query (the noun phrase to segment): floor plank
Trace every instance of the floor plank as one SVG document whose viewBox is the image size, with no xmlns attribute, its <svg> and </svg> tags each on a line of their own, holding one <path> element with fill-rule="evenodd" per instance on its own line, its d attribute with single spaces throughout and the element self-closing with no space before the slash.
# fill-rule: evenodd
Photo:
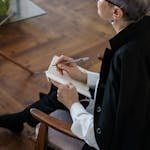
<svg viewBox="0 0 150 150">
<path fill-rule="evenodd" d="M 10 24 L 0 27 L 0 50 L 7 54 L 18 62 L 26 66 L 30 69 L 34 71 L 41 71 L 46 70 L 53 56 L 63 54 L 76 58 L 81 57 L 88 56 L 90 57 L 90 61 L 80 64 L 82 66 L 93 71 L 99 71 L 99 66 L 101 63 L 97 58 L 98 54 L 103 53 L 103 49 L 106 47 L 107 43 L 106 41 L 114 34 L 114 32 L 110 25 L 100 19 L 97 14 L 97 9 L 95 0 L 72 0 L 74 1 L 66 0 L 32 0 L 47 12 L 48 14 L 19 22 Z M 0 58 L 0 114 L 16 112 L 21 110 L 29 104 L 37 100 L 38 100 L 38 92 L 48 92 L 50 85 L 44 76 L 30 76 L 28 72 L 25 71 L 1 57 Z M 0 149 L 6 150 L 6 149 L 10 149 L 15 145 L 19 145 L 18 147 L 12 148 L 17 150 L 19 147 L 19 150 L 32 149 L 32 145 L 28 139 L 27 136 L 22 136 L 21 138 L 24 142 L 21 143 L 22 147 L 20 147 L 18 139 L 13 136 L 8 132 L 1 128 L 0 131 Z M 23 133 L 23 135 L 28 135 L 32 134 L 33 129 L 31 129 L 28 126 Z M 10 147 L 8 148 L 7 143 L 3 139 L 10 141 Z M 25 143 L 29 143 L 26 145 L 31 145 L 30 148 L 27 148 Z"/>
</svg>

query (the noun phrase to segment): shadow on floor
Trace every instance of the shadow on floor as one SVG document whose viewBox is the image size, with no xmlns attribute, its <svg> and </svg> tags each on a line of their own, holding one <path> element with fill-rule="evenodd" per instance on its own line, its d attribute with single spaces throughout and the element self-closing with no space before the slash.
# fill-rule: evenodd
<svg viewBox="0 0 150 150">
<path fill-rule="evenodd" d="M 31 137 L 35 136 L 34 135 L 34 129 L 32 129 L 29 127 L 25 126 L 25 127 L 24 131 L 20 134 L 16 135 L 17 134 L 14 134 L 7 130 L 6 129 L 0 128 L 0 150 L 34 150 L 34 142 Z"/>
</svg>

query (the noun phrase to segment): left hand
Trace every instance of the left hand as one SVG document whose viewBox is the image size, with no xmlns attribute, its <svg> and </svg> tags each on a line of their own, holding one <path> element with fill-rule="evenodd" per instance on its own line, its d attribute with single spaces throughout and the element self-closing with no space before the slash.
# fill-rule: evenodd
<svg viewBox="0 0 150 150">
<path fill-rule="evenodd" d="M 62 103 L 70 110 L 73 103 L 78 102 L 79 102 L 79 97 L 76 89 L 73 84 L 70 83 L 65 85 L 59 83 L 54 81 L 51 82 L 58 88 L 57 93 L 57 97 L 58 101 L 60 101 Z"/>
</svg>

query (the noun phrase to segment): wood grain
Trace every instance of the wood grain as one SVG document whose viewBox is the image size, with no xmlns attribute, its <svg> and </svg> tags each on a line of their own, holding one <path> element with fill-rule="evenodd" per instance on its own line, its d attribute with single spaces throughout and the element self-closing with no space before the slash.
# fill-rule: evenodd
<svg viewBox="0 0 150 150">
<path fill-rule="evenodd" d="M 107 40 L 114 34 L 114 32 L 110 25 L 105 22 L 101 20 L 97 14 L 97 9 L 95 0 L 60 0 L 32 0 L 48 13 L 45 15 L 33 18 L 23 21 L 5 25 L 0 28 L 0 50 L 18 62 L 26 66 L 33 71 L 41 71 L 46 70 L 51 60 L 54 55 L 59 55 L 64 54 L 75 58 L 88 56 L 90 57 L 90 61 L 80 64 L 82 66 L 93 71 L 99 71 L 99 67 L 101 62 L 97 59 L 98 54 L 102 53 L 107 44 Z M 30 76 L 29 73 L 1 57 L 0 58 L 0 114 L 15 112 L 20 111 L 29 104 L 34 102 L 39 99 L 38 92 L 48 92 L 50 85 L 44 76 Z M 0 134 L 0 142 L 5 134 Z M 7 144 L 4 146 L 3 144 L 3 150 L 7 149 Z M 16 140 L 15 145 L 19 144 Z M 4 130 L 1 128 L 2 132 Z M 28 141 L 25 139 L 26 143 Z M 1 150 L 1 144 L 0 147 Z"/>
</svg>

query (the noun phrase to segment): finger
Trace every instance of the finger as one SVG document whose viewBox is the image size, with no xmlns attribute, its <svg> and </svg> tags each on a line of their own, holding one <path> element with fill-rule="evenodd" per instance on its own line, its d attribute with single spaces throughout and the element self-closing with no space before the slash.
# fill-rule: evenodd
<svg viewBox="0 0 150 150">
<path fill-rule="evenodd" d="M 60 63 L 61 63 L 72 60 L 72 58 L 62 55 L 61 55 L 56 62 L 56 65 Z"/>
<path fill-rule="evenodd" d="M 57 66 L 59 65 L 56 65 L 56 67 L 58 71 L 62 76 L 63 74 L 63 70 L 62 69 Z"/>
<path fill-rule="evenodd" d="M 58 88 L 57 93 L 58 95 L 60 92 Z"/>
<path fill-rule="evenodd" d="M 73 85 L 70 81 L 68 85 L 70 87 L 75 87 L 74 84 Z"/>
<path fill-rule="evenodd" d="M 58 88 L 57 93 L 57 98 L 61 97 L 60 96 L 60 92 Z"/>
<path fill-rule="evenodd" d="M 74 89 L 76 87 L 71 83 L 69 83 L 68 86 L 69 89 Z"/>
<path fill-rule="evenodd" d="M 55 64 L 56 64 L 57 69 L 60 74 L 63 75 L 63 69 L 61 65 L 62 63 L 68 61 L 68 58 L 66 56 L 62 55 L 58 58 L 58 59 Z"/>
<path fill-rule="evenodd" d="M 66 87 L 69 89 L 71 89 L 75 86 L 71 83 L 67 83 L 69 84 L 66 84 Z"/>
<path fill-rule="evenodd" d="M 66 84 L 65 83 L 64 88 L 68 88 L 66 89 L 70 88 L 69 82 L 68 84 Z"/>
<path fill-rule="evenodd" d="M 57 92 L 57 100 L 59 98 L 59 94 Z"/>
<path fill-rule="evenodd" d="M 71 68 L 69 67 L 73 67 L 69 64 L 67 64 L 59 63 L 57 66 L 57 71 L 58 69 L 59 73 L 63 75 L 63 71 L 69 72 Z"/>
<path fill-rule="evenodd" d="M 63 64 L 59 64 L 57 65 L 59 69 L 63 71 L 63 70 L 68 72 L 70 69 L 71 68 L 67 65 Z"/>
</svg>

